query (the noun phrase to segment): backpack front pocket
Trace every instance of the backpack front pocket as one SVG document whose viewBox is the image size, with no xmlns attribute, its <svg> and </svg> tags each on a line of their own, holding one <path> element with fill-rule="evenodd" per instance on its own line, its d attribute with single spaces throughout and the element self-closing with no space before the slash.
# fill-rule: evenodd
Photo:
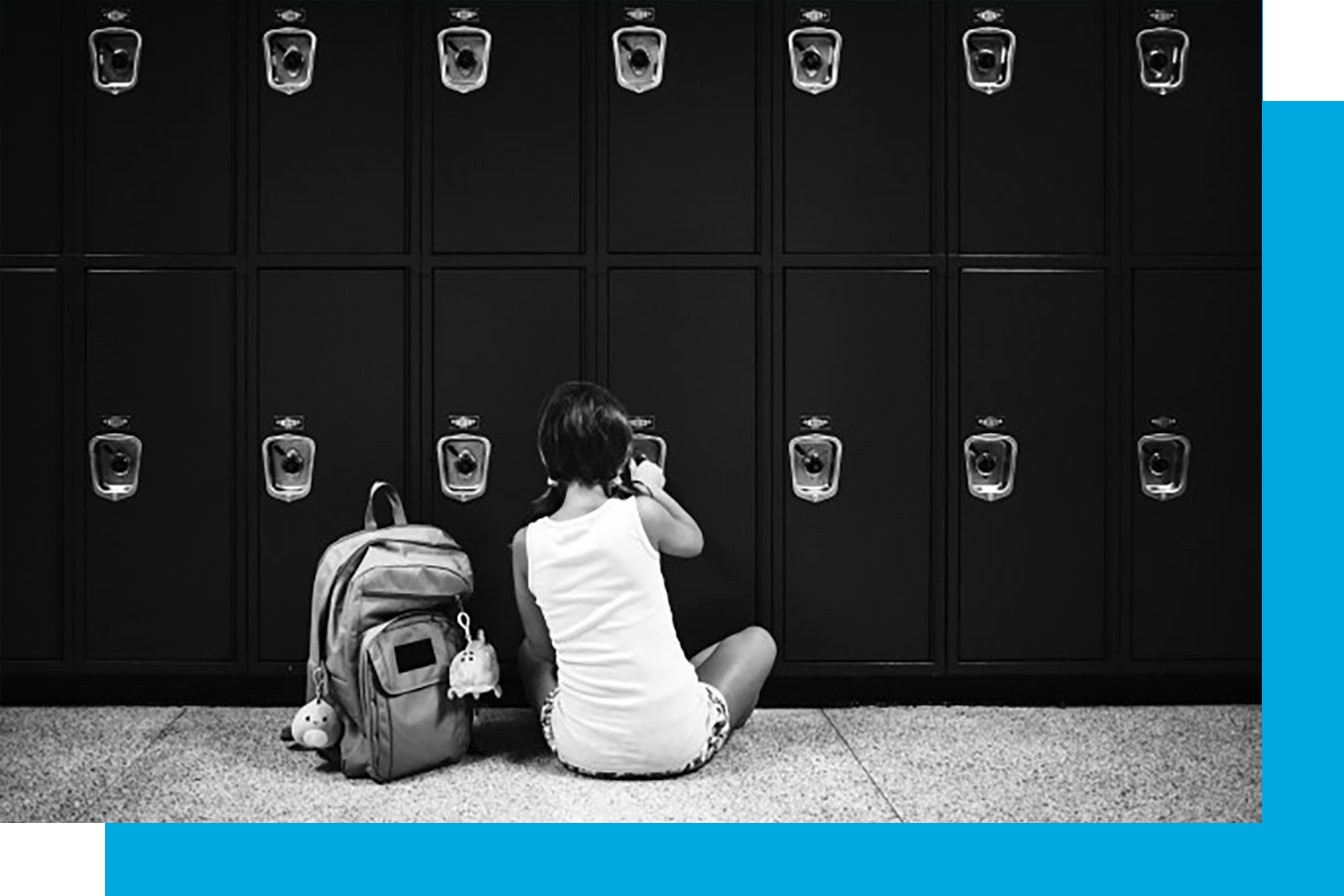
<svg viewBox="0 0 1344 896">
<path fill-rule="evenodd" d="M 447 697 L 449 662 L 464 647 L 462 634 L 444 614 L 408 612 L 368 631 L 361 646 L 361 671 L 369 752 L 369 776 L 382 783 L 462 757 L 469 743 L 472 714 L 471 701 Z"/>
</svg>

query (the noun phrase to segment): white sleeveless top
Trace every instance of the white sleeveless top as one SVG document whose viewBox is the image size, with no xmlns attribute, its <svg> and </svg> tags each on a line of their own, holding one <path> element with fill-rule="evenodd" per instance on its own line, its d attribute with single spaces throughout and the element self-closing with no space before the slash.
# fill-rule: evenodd
<svg viewBox="0 0 1344 896">
<path fill-rule="evenodd" d="M 588 770 L 615 772 L 655 773 L 683 767 L 704 749 L 709 699 L 676 636 L 658 552 L 644 530 L 635 499 L 608 499 L 594 510 L 576 518 L 558 522 L 544 516 L 528 525 L 525 536 L 528 562 L 528 584 L 547 623 L 557 660 L 559 690 L 551 717 L 555 748 L 563 761 Z"/>
</svg>

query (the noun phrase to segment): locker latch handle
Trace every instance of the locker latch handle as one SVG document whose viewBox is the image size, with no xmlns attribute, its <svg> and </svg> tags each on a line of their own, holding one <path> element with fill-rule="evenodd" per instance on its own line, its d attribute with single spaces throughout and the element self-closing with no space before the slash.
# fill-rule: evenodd
<svg viewBox="0 0 1344 896">
<path fill-rule="evenodd" d="M 487 490 L 491 445 L 489 438 L 474 432 L 457 432 L 439 438 L 436 451 L 441 491 L 445 497 L 462 502 L 467 502 L 483 496 Z"/>
<path fill-rule="evenodd" d="M 98 497 L 115 502 L 130 498 L 137 492 L 143 449 L 142 441 L 134 435 L 121 432 L 112 432 L 93 435 L 88 444 L 92 490 Z"/>
<path fill-rule="evenodd" d="M 314 483 L 316 443 L 312 437 L 293 431 L 272 435 L 263 440 L 262 447 L 263 476 L 268 495 L 282 502 L 289 503 L 303 499 L 310 494 Z"/>
<path fill-rule="evenodd" d="M 977 499 L 992 503 L 1010 496 L 1015 486 L 1016 459 L 1018 452 L 1017 442 L 1013 436 L 998 432 L 986 432 L 969 436 L 964 443 L 965 468 L 968 492 Z"/>
<path fill-rule="evenodd" d="M 1143 493 L 1154 500 L 1167 501 L 1180 497 L 1186 491 L 1191 449 L 1190 440 L 1185 436 L 1168 432 L 1160 432 L 1142 435 L 1137 443 L 1140 483 Z"/>
<path fill-rule="evenodd" d="M 828 433 L 815 432 L 796 436 L 789 441 L 788 454 L 792 489 L 796 497 L 811 503 L 818 503 L 831 499 L 838 493 L 843 445 L 839 437 Z"/>
</svg>

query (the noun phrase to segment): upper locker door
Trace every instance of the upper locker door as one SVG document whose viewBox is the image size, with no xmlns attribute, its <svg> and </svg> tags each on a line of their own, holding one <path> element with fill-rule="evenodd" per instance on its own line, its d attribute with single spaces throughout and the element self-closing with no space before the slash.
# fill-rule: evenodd
<svg viewBox="0 0 1344 896">
<path fill-rule="evenodd" d="M 800 19 L 791 4 L 777 39 L 785 46 L 784 131 L 784 249 L 793 253 L 925 253 L 930 251 L 931 163 L 930 136 L 930 9 L 928 3 L 842 3 L 829 4 L 830 21 L 814 26 Z"/>
<path fill-rule="evenodd" d="M 1129 25 L 1122 69 L 1132 101 L 1132 120 L 1128 135 L 1132 156 L 1132 249 L 1139 254 L 1260 254 L 1261 201 L 1261 2 L 1179 3 L 1175 20 L 1160 22 L 1148 17 L 1148 6 L 1128 5 Z"/>
<path fill-rule="evenodd" d="M 962 661 L 1074 660 L 1103 658 L 1105 650 L 1105 545 L 1104 276 L 1100 271 L 1046 272 L 965 271 L 960 279 L 960 394 L 956 445 L 951 467 L 959 496 L 958 658 Z"/>
<path fill-rule="evenodd" d="M 236 660 L 235 441 L 235 283 L 229 271 L 90 271 L 86 279 L 86 379 L 84 485 L 86 575 L 84 597 L 85 660 Z"/>
<path fill-rule="evenodd" d="M 784 502 L 783 654 L 787 661 L 858 661 L 925 662 L 932 661 L 931 550 L 931 278 L 927 272 L 794 270 L 786 273 L 785 319 L 783 480 L 779 500 Z M 840 467 L 835 494 L 808 493 L 809 486 L 829 484 L 833 465 Z M 800 421 L 815 416 L 831 424 L 814 432 Z M 826 437 L 838 439 L 835 453 L 825 451 Z"/>
<path fill-rule="evenodd" d="M 451 18 L 448 5 L 435 6 L 433 29 L 437 45 L 429 89 L 432 93 L 433 248 L 437 252 L 474 253 L 573 252 L 582 251 L 582 156 L 584 32 L 592 14 L 583 4 L 567 2 L 507 2 L 479 6 L 479 19 L 467 24 Z M 488 53 L 482 44 L 481 31 L 489 35 Z"/>
<path fill-rule="evenodd" d="M 754 621 L 757 594 L 756 429 L 756 272 L 741 270 L 622 270 L 609 274 L 608 385 L 633 415 L 653 417 L 653 430 L 666 444 L 665 464 L 668 490 L 699 523 L 706 541 L 701 555 L 691 560 L 667 558 L 662 565 L 681 645 L 691 654 Z"/>
<path fill-rule="evenodd" d="M 1260 275 L 1258 271 L 1138 271 L 1134 279 L 1134 431 L 1125 455 L 1134 494 L 1133 539 L 1132 657 L 1141 660 L 1252 660 L 1261 657 L 1261 554 Z"/>
<path fill-rule="evenodd" d="M 427 445 L 434 481 L 433 522 L 453 535 L 469 554 L 476 579 L 470 610 L 473 622 L 483 627 L 508 661 L 523 635 L 514 597 L 510 544 L 514 532 L 526 522 L 529 502 L 544 492 L 546 476 L 536 449 L 537 410 L 556 384 L 582 376 L 583 272 L 576 270 L 456 270 L 436 270 L 434 279 L 433 328 L 431 445 Z"/>
<path fill-rule="evenodd" d="M 59 32 L 60 6 L 49 2 L 6 2 L 0 5 L 0 133 L 7 135 L 0 143 L 0 234 L 0 253 L 55 253 L 60 250 L 61 174 L 61 77 L 50 63 L 63 39 Z"/>
<path fill-rule="evenodd" d="M 958 178 L 960 249 L 963 253 L 1101 253 L 1105 251 L 1105 5 L 1098 2 L 1010 2 L 1001 6 L 1002 18 L 983 22 L 972 12 L 981 6 L 961 3 L 949 34 L 954 60 L 953 85 L 958 101 Z"/>
<path fill-rule="evenodd" d="M 411 51 L 408 4 L 382 1 L 307 4 L 305 20 L 290 27 L 277 18 L 273 4 L 258 4 L 245 7 L 257 16 L 251 38 L 263 46 L 259 91 L 259 247 L 263 253 L 396 253 L 408 251 L 407 176 L 406 172 L 407 76 Z M 309 34 L 278 35 L 263 43 L 267 31 L 289 27 Z"/>
<path fill-rule="evenodd" d="M 131 18 L 116 26 L 99 15 L 105 4 L 83 6 L 86 37 L 93 38 L 98 54 L 94 61 L 84 49 L 91 76 L 82 83 L 86 121 L 84 153 L 86 250 L 91 253 L 228 253 L 234 250 L 234 128 L 236 121 L 235 73 L 240 55 L 235 44 L 234 16 L 244 9 L 241 4 L 146 2 L 131 5 Z M 130 29 L 139 35 L 138 41 L 121 33 L 94 37 L 93 32 L 105 28 Z M 117 86 L 133 77 L 135 85 L 126 90 Z M 98 87 L 95 80 L 116 89 L 115 93 Z"/>
<path fill-rule="evenodd" d="M 332 541 L 361 527 L 365 500 L 373 481 L 387 480 L 405 496 L 411 495 L 416 482 L 406 476 L 407 276 L 401 270 L 264 270 L 259 273 L 260 358 L 259 402 L 261 445 L 250 452 L 261 464 L 259 553 L 258 658 L 263 661 L 301 662 L 306 655 L 313 574 L 322 553 Z"/>
<path fill-rule="evenodd" d="M 652 26 L 626 19 L 623 4 L 608 3 L 607 30 L 599 36 L 598 58 L 609 83 L 609 122 L 607 148 L 608 244 L 612 253 L 750 253 L 757 250 L 756 227 L 758 176 L 756 161 L 757 81 L 762 51 L 757 38 L 757 4 L 745 2 L 670 2 L 656 5 Z M 638 92 L 617 83 L 615 55 L 645 63 L 625 78 Z M 645 35 L 616 32 L 632 27 L 655 28 L 665 34 L 665 42 L 653 46 Z"/>
</svg>

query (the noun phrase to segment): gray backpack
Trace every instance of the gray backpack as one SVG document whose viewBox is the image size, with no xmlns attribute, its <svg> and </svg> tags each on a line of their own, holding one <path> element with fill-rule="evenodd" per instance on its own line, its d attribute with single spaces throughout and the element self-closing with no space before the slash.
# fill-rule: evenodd
<svg viewBox="0 0 1344 896">
<path fill-rule="evenodd" d="M 337 709 L 344 727 L 340 740 L 320 752 L 348 777 L 366 776 L 383 783 L 463 757 L 469 747 L 474 697 L 449 697 L 449 663 L 468 644 L 457 618 L 474 587 L 469 558 L 452 538 L 438 527 L 408 524 L 400 497 L 388 482 L 373 484 L 366 509 L 364 530 L 343 537 L 328 547 L 318 565 L 312 599 L 307 700 L 321 697 Z M 393 526 L 377 528 L 373 505 L 380 492 L 386 492 L 393 510 Z"/>
</svg>

